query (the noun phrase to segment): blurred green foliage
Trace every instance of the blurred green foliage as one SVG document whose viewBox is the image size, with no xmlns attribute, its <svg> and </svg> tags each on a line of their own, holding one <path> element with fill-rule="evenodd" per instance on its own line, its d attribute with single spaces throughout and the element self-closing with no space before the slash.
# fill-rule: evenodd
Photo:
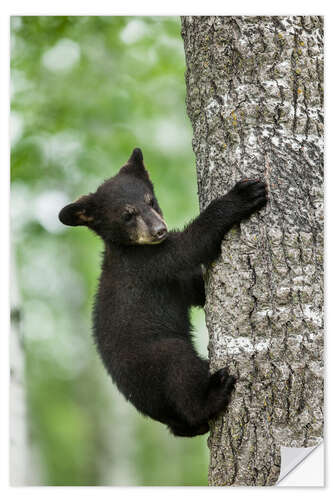
<svg viewBox="0 0 333 500">
<path fill-rule="evenodd" d="M 206 485 L 208 461 L 207 436 L 190 439 L 175 438 L 160 424 L 138 414 L 115 389 L 98 358 L 91 335 L 91 311 L 98 278 L 102 243 L 84 228 L 69 229 L 58 223 L 57 214 L 63 205 L 82 194 L 95 190 L 102 181 L 116 173 L 136 146 L 141 148 L 169 227 L 180 226 L 198 213 L 195 167 L 191 146 L 192 133 L 185 109 L 184 55 L 179 18 L 157 17 L 70 17 L 11 17 L 11 223 L 13 254 L 16 264 L 23 317 L 30 434 L 34 466 L 35 484 L 53 485 Z M 205 354 L 207 340 L 202 312 L 194 311 L 195 326 L 200 332 L 199 350 Z"/>
</svg>

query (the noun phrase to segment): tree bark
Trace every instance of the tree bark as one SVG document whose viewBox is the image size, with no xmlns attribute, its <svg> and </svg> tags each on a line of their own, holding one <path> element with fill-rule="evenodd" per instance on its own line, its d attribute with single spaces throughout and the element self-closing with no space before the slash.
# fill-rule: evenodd
<svg viewBox="0 0 333 500">
<path fill-rule="evenodd" d="M 182 30 L 186 59 L 187 109 L 194 131 L 193 148 L 196 156 L 200 209 L 204 209 L 211 200 L 225 193 L 241 178 L 260 178 L 267 181 L 270 197 L 267 207 L 231 231 L 223 241 L 221 258 L 208 269 L 206 279 L 206 319 L 209 332 L 209 352 L 211 371 L 227 365 L 238 380 L 227 414 L 212 423 L 209 444 L 211 455 L 209 477 L 209 485 L 272 485 L 276 483 L 280 470 L 280 446 L 307 447 L 317 444 L 323 435 L 323 84 L 323 19 L 319 17 L 214 17 L 182 17 Z"/>
</svg>

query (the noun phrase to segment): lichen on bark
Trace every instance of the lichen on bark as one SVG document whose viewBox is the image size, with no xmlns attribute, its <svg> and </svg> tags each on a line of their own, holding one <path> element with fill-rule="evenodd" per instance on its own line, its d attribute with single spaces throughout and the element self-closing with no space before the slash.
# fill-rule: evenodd
<svg viewBox="0 0 333 500">
<path fill-rule="evenodd" d="M 211 371 L 227 365 L 238 380 L 231 404 L 225 416 L 212 422 L 209 443 L 211 455 L 209 481 L 210 485 L 274 485 L 278 479 L 280 468 L 280 446 L 303 447 L 315 445 L 323 435 L 323 19 L 319 16 L 213 17 L 182 17 L 182 30 L 186 59 L 187 110 L 193 126 L 193 148 L 196 156 L 200 209 L 205 208 L 211 200 L 227 192 L 239 179 L 249 177 L 266 179 L 270 197 L 268 206 L 231 231 L 223 241 L 221 257 L 208 270 L 206 284 L 206 319 L 210 337 L 209 346 Z"/>
</svg>

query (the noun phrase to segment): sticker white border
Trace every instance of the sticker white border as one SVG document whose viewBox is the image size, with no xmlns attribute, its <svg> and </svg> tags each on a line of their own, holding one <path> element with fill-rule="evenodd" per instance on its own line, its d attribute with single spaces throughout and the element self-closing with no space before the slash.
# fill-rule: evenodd
<svg viewBox="0 0 333 500">
<path fill-rule="evenodd" d="M 281 446 L 281 462 L 280 475 L 276 486 L 301 486 L 324 487 L 324 442 L 322 441 L 315 446 L 306 448 L 294 448 Z"/>
</svg>

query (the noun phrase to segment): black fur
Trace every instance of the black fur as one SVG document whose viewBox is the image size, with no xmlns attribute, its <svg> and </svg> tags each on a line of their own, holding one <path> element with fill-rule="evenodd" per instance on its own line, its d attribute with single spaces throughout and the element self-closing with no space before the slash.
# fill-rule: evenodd
<svg viewBox="0 0 333 500">
<path fill-rule="evenodd" d="M 117 175 L 103 183 L 95 193 L 83 197 L 61 210 L 59 219 L 66 225 L 86 225 L 104 239 L 105 249 L 102 270 L 94 311 L 94 333 L 99 352 L 106 368 L 122 393 L 142 413 L 166 424 L 176 436 L 194 436 L 209 431 L 208 421 L 226 409 L 235 381 L 226 368 L 210 375 L 208 361 L 201 359 L 195 351 L 191 340 L 189 310 L 191 306 L 204 306 L 205 295 L 201 264 L 209 264 L 218 257 L 222 238 L 230 228 L 266 204 L 266 186 L 258 180 L 245 180 L 237 183 L 233 189 L 223 197 L 216 199 L 192 222 L 182 231 L 168 232 L 150 180 L 144 165 L 141 149 L 135 149 L 126 165 L 122 167 Z"/>
</svg>

